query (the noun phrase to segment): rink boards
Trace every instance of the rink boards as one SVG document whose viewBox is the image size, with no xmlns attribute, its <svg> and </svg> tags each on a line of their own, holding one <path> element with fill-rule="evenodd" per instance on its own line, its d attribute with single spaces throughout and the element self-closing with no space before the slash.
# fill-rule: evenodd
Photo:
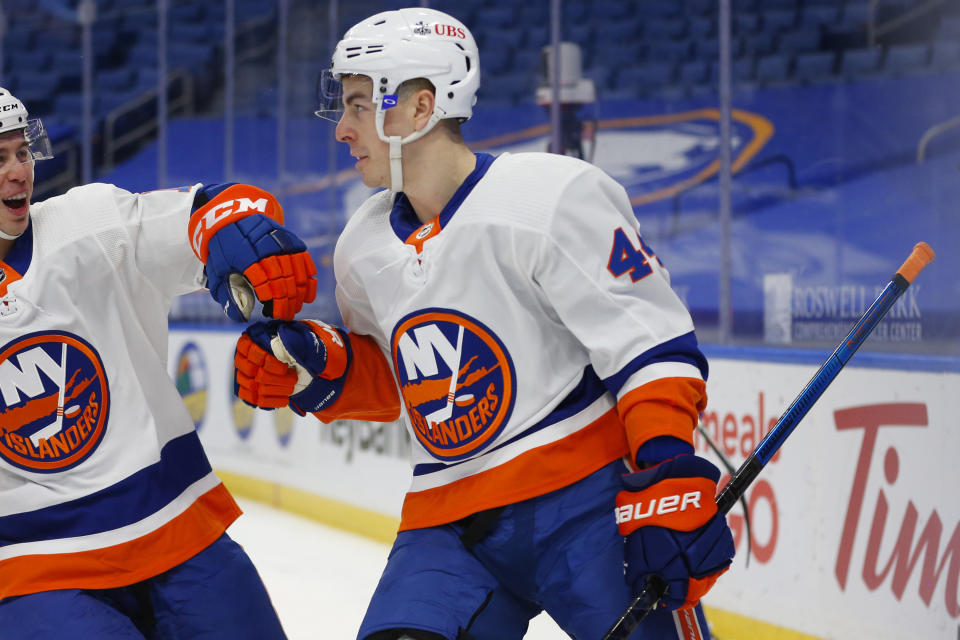
<svg viewBox="0 0 960 640">
<path fill-rule="evenodd" d="M 960 369 L 954 360 L 884 357 L 866 353 L 856 355 L 749 489 L 745 504 L 729 512 L 739 555 L 706 600 L 716 634 L 719 638 L 787 639 L 824 638 L 957 638 L 960 621 L 960 503 L 954 495 L 960 480 L 960 439 L 953 400 L 960 389 Z M 323 425 L 311 417 L 299 418 L 289 411 L 254 411 L 232 397 L 232 362 L 236 332 L 182 329 L 173 331 L 169 345 L 170 370 L 193 417 L 211 461 L 233 491 L 388 542 L 392 540 L 410 473 L 408 462 L 409 440 L 401 424 L 343 423 Z M 815 372 L 826 353 L 710 348 L 709 406 L 703 417 L 704 429 L 736 468 Z M 722 465 L 698 434 L 698 451 Z M 748 553 L 744 511 L 750 513 L 750 547 Z"/>
</svg>

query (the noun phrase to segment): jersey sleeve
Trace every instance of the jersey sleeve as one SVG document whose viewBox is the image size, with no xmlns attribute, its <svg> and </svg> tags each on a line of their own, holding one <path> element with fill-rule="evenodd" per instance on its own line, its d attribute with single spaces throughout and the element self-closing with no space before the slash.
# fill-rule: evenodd
<svg viewBox="0 0 960 640">
<path fill-rule="evenodd" d="M 344 322 L 352 354 L 351 362 L 341 394 L 336 401 L 322 411 L 314 412 L 314 416 L 326 423 L 339 419 L 368 420 L 378 422 L 392 422 L 400 417 L 401 406 L 399 394 L 389 361 L 386 356 L 386 342 L 375 320 L 367 298 L 362 288 L 351 280 L 351 275 L 343 262 L 335 257 L 337 282 L 335 293 L 339 309 Z"/>
<path fill-rule="evenodd" d="M 133 240 L 135 262 L 138 269 L 152 284 L 169 298 L 201 289 L 204 285 L 203 265 L 195 256 L 189 245 L 187 226 L 196 189 L 199 185 L 194 186 L 136 194 L 117 189 L 115 193 L 118 209 Z"/>
<path fill-rule="evenodd" d="M 563 324 L 587 350 L 592 366 L 616 399 L 635 460 L 638 449 L 653 438 L 667 435 L 691 443 L 698 414 L 705 408 L 707 363 L 698 346 L 690 314 L 669 285 L 669 274 L 639 233 L 638 223 L 623 187 L 597 168 L 587 166 L 557 194 L 555 212 L 537 249 L 535 279 Z"/>
</svg>

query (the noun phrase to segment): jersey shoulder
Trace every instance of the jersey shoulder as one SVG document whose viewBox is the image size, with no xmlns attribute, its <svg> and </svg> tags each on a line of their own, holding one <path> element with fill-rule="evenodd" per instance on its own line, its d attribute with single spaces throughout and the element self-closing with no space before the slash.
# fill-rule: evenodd
<svg viewBox="0 0 960 640">
<path fill-rule="evenodd" d="M 354 256 L 364 254 L 371 250 L 375 250 L 391 232 L 389 220 L 394 198 L 394 194 L 388 190 L 382 190 L 370 196 L 349 218 L 336 243 L 334 255 L 335 270 L 340 271 L 347 266 L 347 262 Z"/>
<path fill-rule="evenodd" d="M 482 212 L 481 216 L 491 222 L 546 232 L 558 221 L 570 215 L 572 202 L 580 201 L 580 194 L 588 195 L 602 188 L 623 189 L 597 166 L 575 158 L 551 153 L 529 152 L 513 154 L 506 153 L 497 157 L 475 189 L 470 201 L 474 209 Z"/>
</svg>

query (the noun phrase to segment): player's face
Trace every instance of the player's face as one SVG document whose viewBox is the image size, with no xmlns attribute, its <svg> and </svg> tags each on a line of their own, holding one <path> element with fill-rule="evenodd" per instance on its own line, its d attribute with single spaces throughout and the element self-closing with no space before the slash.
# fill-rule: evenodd
<svg viewBox="0 0 960 640">
<path fill-rule="evenodd" d="M 29 207 L 32 195 L 34 179 L 34 164 L 22 131 L 12 131 L 0 134 L 0 230 L 11 235 L 18 235 L 26 229 L 29 217 Z"/>
<path fill-rule="evenodd" d="M 371 100 L 373 84 L 369 78 L 362 76 L 347 76 L 342 78 L 344 111 L 336 127 L 336 139 L 350 146 L 350 155 L 357 159 L 355 167 L 361 174 L 364 185 L 373 188 L 390 186 L 389 145 L 380 139 L 377 133 L 375 120 L 376 106 Z M 384 127 L 389 136 L 395 113 L 387 112 Z"/>
</svg>

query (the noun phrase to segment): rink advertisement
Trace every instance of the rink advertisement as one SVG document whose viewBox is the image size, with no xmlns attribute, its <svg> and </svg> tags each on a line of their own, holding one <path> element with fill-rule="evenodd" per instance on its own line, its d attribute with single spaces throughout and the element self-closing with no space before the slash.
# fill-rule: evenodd
<svg viewBox="0 0 960 640">
<path fill-rule="evenodd" d="M 751 638 L 956 638 L 960 624 L 960 503 L 951 495 L 960 478 L 955 456 L 960 449 L 960 432 L 953 427 L 955 410 L 949 394 L 960 388 L 960 372 L 953 364 L 932 370 L 884 368 L 884 360 L 864 358 L 865 367 L 854 357 L 747 491 L 744 505 L 735 505 L 728 517 L 738 547 L 734 564 L 706 599 L 716 623 L 747 620 Z M 169 369 L 187 403 L 213 465 L 232 489 L 385 540 L 392 540 L 409 477 L 409 435 L 402 425 L 337 422 L 326 426 L 311 417 L 301 418 L 286 410 L 267 412 L 251 409 L 232 396 L 232 353 L 239 332 L 174 330 L 169 345 Z M 710 353 L 709 407 L 702 417 L 705 432 L 737 468 L 819 367 L 810 357 L 809 364 L 733 359 Z M 697 435 L 698 452 L 720 464 L 703 436 Z M 745 511 L 749 516 L 749 551 Z"/>
</svg>

